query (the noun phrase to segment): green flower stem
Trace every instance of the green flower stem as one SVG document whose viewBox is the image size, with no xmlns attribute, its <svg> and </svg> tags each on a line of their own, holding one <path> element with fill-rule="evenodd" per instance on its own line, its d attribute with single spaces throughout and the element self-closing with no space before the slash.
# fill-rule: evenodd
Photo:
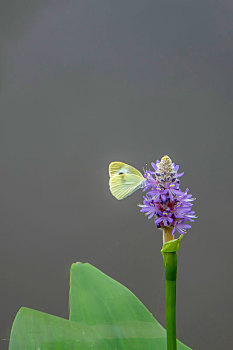
<svg viewBox="0 0 233 350">
<path fill-rule="evenodd" d="M 169 251 L 164 251 L 165 249 L 162 250 L 163 259 L 164 261 L 165 274 L 166 288 L 166 317 L 167 339 L 167 350 L 177 350 L 176 331 L 176 289 L 177 267 L 177 260 L 176 247 L 174 250 L 171 245 L 170 236 L 171 232 L 164 232 L 164 238 L 165 246 L 169 246 L 173 249 L 168 249 Z"/>
</svg>

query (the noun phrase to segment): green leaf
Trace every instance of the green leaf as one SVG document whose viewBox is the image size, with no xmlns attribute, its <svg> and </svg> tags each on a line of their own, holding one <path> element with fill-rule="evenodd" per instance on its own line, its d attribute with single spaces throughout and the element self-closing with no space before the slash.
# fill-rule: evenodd
<svg viewBox="0 0 233 350">
<path fill-rule="evenodd" d="M 177 239 L 172 240 L 165 243 L 164 244 L 162 248 L 161 253 L 175 252 L 179 250 L 179 244 L 181 240 L 183 237 L 183 235 L 179 235 L 181 236 Z"/>
<path fill-rule="evenodd" d="M 104 339 L 102 332 L 98 332 L 96 327 L 90 327 L 84 323 L 71 322 L 71 321 L 34 310 L 26 308 L 21 308 L 17 314 L 13 324 L 10 340 L 9 350 L 84 350 L 88 349 L 109 350 Z"/>
<path fill-rule="evenodd" d="M 21 308 L 17 314 L 13 325 L 10 340 L 9 350 L 121 350 L 166 350 L 166 334 L 164 329 L 154 318 L 142 303 L 124 286 L 109 277 L 94 267 L 88 264 L 77 263 L 72 265 L 71 272 L 70 307 L 70 320 L 67 320 L 37 311 L 25 308 Z M 190 349 L 178 341 L 178 350 L 186 350 Z"/>
<path fill-rule="evenodd" d="M 166 350 L 166 331 L 132 292 L 120 283 L 106 275 L 96 268 L 89 264 L 76 263 L 72 265 L 71 269 L 70 288 L 70 320 L 78 322 L 84 322 L 90 325 L 111 325 L 115 336 L 115 343 L 112 349 L 131 350 L 141 349 L 146 350 L 154 349 Z M 191 349 L 178 341 L 178 350 L 187 350 Z"/>
</svg>

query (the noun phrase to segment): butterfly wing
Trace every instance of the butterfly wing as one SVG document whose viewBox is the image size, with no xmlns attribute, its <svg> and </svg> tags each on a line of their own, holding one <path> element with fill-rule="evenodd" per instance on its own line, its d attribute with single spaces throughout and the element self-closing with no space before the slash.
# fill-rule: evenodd
<svg viewBox="0 0 233 350">
<path fill-rule="evenodd" d="M 126 198 L 140 188 L 143 184 L 145 180 L 142 174 L 138 170 L 131 166 L 121 162 L 112 162 L 109 167 L 109 171 L 110 179 L 109 183 L 111 192 L 116 199 L 120 200 Z"/>
<path fill-rule="evenodd" d="M 121 172 L 130 174 L 134 174 L 142 178 L 143 178 L 143 176 L 140 171 L 139 171 L 135 168 L 134 167 L 129 165 L 122 162 L 114 161 L 115 162 L 111 162 L 109 166 L 109 173 L 110 179 L 112 176 L 119 175 Z"/>
</svg>

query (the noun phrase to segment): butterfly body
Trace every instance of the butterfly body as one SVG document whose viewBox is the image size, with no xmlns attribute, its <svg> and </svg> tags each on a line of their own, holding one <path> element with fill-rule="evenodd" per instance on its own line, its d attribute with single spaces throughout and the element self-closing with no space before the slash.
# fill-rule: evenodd
<svg viewBox="0 0 233 350">
<path fill-rule="evenodd" d="M 139 170 L 129 165 L 122 162 L 116 162 L 118 161 L 110 163 L 109 168 L 109 174 L 110 178 L 109 182 L 110 190 L 113 196 L 119 200 L 123 199 L 127 197 L 136 191 L 144 185 L 145 179 Z"/>
</svg>

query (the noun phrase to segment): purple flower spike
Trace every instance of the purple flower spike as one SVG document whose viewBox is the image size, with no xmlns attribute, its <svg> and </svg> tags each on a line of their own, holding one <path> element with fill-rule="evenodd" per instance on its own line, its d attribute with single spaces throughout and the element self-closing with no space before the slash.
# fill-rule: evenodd
<svg viewBox="0 0 233 350">
<path fill-rule="evenodd" d="M 168 156 L 164 156 L 161 161 L 157 160 L 156 163 L 151 163 L 154 171 L 147 170 L 144 175 L 146 180 L 143 189 L 146 194 L 144 197 L 143 204 L 138 206 L 141 207 L 141 211 L 150 219 L 154 218 L 154 221 L 158 228 L 171 227 L 172 229 L 173 236 L 177 230 L 180 234 L 185 234 L 187 229 L 191 228 L 191 226 L 185 222 L 193 222 L 196 217 L 194 212 L 192 209 L 194 199 L 187 188 L 184 193 L 180 188 L 179 179 L 184 173 L 178 173 L 179 165 L 175 165 Z"/>
</svg>

